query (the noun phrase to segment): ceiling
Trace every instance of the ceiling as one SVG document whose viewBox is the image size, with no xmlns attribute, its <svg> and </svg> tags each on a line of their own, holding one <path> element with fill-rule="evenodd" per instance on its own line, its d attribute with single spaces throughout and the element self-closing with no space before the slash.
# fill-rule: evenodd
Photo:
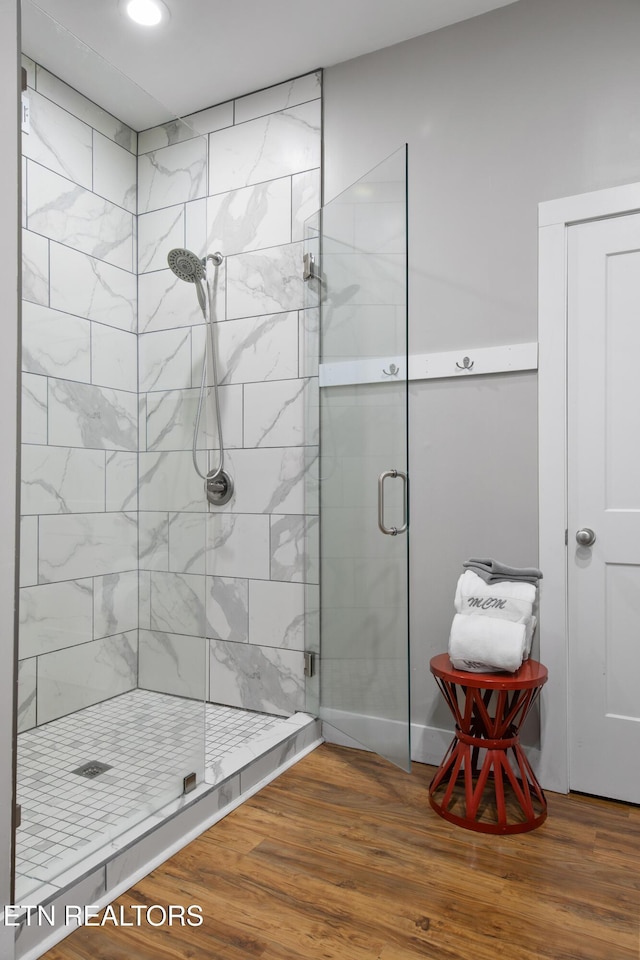
<svg viewBox="0 0 640 960">
<path fill-rule="evenodd" d="M 123 13 L 123 0 L 22 0 L 22 51 L 138 131 L 316 69 L 329 66 L 516 2 L 512 0 L 318 0 L 314 3 L 297 0 L 164 0 L 171 14 L 167 23 L 153 30 L 135 25 Z"/>
</svg>

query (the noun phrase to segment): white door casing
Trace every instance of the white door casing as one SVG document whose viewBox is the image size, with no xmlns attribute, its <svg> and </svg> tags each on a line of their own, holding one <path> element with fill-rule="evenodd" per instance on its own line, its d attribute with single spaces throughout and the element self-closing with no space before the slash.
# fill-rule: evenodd
<svg viewBox="0 0 640 960">
<path fill-rule="evenodd" d="M 603 656 L 626 659 L 628 652 L 617 640 L 627 628 L 633 605 L 623 599 L 636 576 L 634 555 L 608 532 L 609 521 L 621 531 L 629 526 L 620 508 L 607 500 L 606 519 L 592 520 L 582 516 L 585 493 L 572 490 L 569 511 L 567 481 L 567 373 L 568 299 L 570 291 L 569 249 L 576 247 L 576 237 L 590 235 L 591 221 L 640 212 L 640 183 L 539 204 L 539 467 L 540 567 L 544 571 L 540 599 L 540 659 L 549 667 L 549 682 L 542 693 L 540 779 L 547 789 L 566 792 L 570 787 L 614 795 L 603 782 L 612 771 L 601 770 L 598 788 L 570 780 L 570 685 L 570 650 L 568 620 L 569 578 L 586 572 L 580 588 L 570 590 L 579 606 L 581 596 L 598 595 L 604 610 L 604 581 L 595 591 L 590 577 L 596 576 L 597 566 L 607 560 L 609 636 L 596 655 L 590 646 L 571 648 L 571 677 L 574 663 L 603 662 Z M 600 686 L 601 720 L 607 732 L 603 735 L 585 727 L 583 757 L 594 765 L 597 742 L 615 756 L 620 723 L 615 716 L 634 715 L 628 704 L 630 685 L 616 688 L 611 681 L 620 668 L 618 662 Z M 592 551 L 578 553 L 575 540 L 576 525 L 600 527 L 600 537 Z M 610 402 L 625 407 L 618 374 Z M 585 714 L 599 714 L 591 694 L 585 686 Z M 617 490 L 610 468 L 599 490 Z M 631 343 L 628 352 L 620 351 L 625 371 L 633 364 Z M 576 643 L 582 644 L 587 625 L 584 617 L 576 632 Z M 582 737 L 576 727 L 584 718 L 578 709 L 571 736 Z M 625 272 L 623 255 L 614 268 L 615 278 Z M 611 432 L 611 407 L 606 442 L 610 444 L 617 434 Z M 582 468 L 581 473 L 597 472 L 594 449 L 590 469 Z M 636 737 L 640 736 L 639 721 L 621 721 L 632 725 Z M 617 442 L 618 456 L 618 465 L 626 444 Z M 572 764 L 571 775 L 580 777 L 579 768 Z M 564 531 L 568 529 L 569 545 L 565 548 Z M 601 425 L 608 425 L 604 413 L 600 414 Z M 600 638 L 607 635 L 601 620 Z M 587 347 L 598 356 L 593 344 Z M 627 464 L 619 475 L 624 479 Z M 575 426 L 572 410 L 569 421 Z M 618 425 L 624 428 L 624 415 Z M 579 668 L 576 683 L 581 684 Z"/>
<path fill-rule="evenodd" d="M 569 788 L 640 803 L 640 485 L 640 380 L 636 366 L 640 353 L 640 213 L 572 225 L 568 232 L 568 364 L 567 368 L 568 426 L 567 490 L 568 544 Z M 592 546 L 580 546 L 576 540 L 577 528 L 592 528 L 596 538 Z"/>
</svg>

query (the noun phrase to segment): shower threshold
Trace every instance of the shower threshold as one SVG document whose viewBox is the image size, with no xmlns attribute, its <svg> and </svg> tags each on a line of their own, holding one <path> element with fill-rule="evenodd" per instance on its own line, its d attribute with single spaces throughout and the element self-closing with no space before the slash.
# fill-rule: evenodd
<svg viewBox="0 0 640 960">
<path fill-rule="evenodd" d="M 286 718 L 136 689 L 21 734 L 18 739 L 18 777 L 17 798 L 22 808 L 22 823 L 16 834 L 16 903 L 43 904 L 122 851 L 204 797 L 217 809 L 232 808 L 264 780 L 272 778 L 289 759 L 319 739 L 317 721 L 302 712 Z M 182 794 L 183 780 L 197 766 L 197 787 L 187 795 Z M 78 768 L 95 764 L 107 769 L 90 778 L 78 776 Z"/>
</svg>

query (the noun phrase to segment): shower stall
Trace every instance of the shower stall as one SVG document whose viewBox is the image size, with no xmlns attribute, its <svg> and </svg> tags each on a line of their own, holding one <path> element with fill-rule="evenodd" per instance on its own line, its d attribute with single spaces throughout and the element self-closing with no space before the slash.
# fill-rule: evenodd
<svg viewBox="0 0 640 960">
<path fill-rule="evenodd" d="M 149 127 L 137 131 L 55 73 L 49 51 L 74 59 L 123 99 L 132 84 L 30 0 L 22 0 L 23 44 L 30 121 L 23 133 L 23 286 L 20 595 L 17 801 L 22 811 L 16 839 L 14 903 L 45 903 L 133 849 L 139 839 L 210 798 L 209 818 L 239 801 L 319 740 L 319 717 L 329 738 L 377 750 L 406 768 L 409 762 L 406 435 L 406 151 L 402 149 L 321 210 L 321 75 L 318 71 L 178 120 L 148 97 Z M 30 949 L 27 930 L 17 956 Z"/>
</svg>

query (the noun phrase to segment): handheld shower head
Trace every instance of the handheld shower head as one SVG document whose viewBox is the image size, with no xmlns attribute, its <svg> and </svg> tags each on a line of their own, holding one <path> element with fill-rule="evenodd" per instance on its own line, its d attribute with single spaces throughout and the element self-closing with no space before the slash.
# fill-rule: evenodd
<svg viewBox="0 0 640 960">
<path fill-rule="evenodd" d="M 187 282 L 196 283 L 205 278 L 205 270 L 204 261 L 197 257 L 197 255 L 187 249 L 177 248 L 171 250 L 167 257 L 168 264 L 173 273 L 180 279 Z"/>
</svg>

